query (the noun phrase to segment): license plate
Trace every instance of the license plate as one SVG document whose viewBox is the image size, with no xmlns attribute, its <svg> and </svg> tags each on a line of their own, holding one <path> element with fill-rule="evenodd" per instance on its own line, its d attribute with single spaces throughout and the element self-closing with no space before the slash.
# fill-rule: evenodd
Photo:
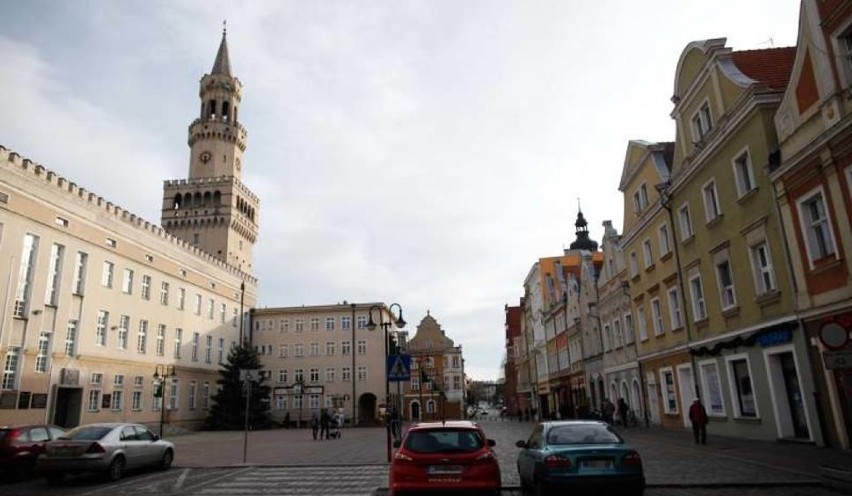
<svg viewBox="0 0 852 496">
<path fill-rule="evenodd" d="M 75 450 L 74 448 L 70 447 L 62 447 L 60 448 L 55 448 L 54 453 L 57 456 L 68 456 L 74 454 Z"/>
<path fill-rule="evenodd" d="M 455 465 L 446 465 L 442 466 L 430 466 L 428 472 L 431 475 L 461 474 L 463 470 L 461 466 Z"/>
<path fill-rule="evenodd" d="M 606 459 L 594 459 L 592 460 L 582 460 L 582 466 L 586 468 L 612 468 L 612 460 Z"/>
</svg>

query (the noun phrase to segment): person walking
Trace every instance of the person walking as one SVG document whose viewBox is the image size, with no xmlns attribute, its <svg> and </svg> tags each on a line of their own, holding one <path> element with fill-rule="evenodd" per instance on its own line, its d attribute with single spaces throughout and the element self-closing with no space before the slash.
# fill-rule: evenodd
<svg viewBox="0 0 852 496">
<path fill-rule="evenodd" d="M 313 439 L 317 441 L 319 426 L 319 417 L 316 411 L 313 411 L 311 416 L 310 423 L 312 431 Z"/>
<path fill-rule="evenodd" d="M 329 433 L 330 417 L 326 409 L 322 409 L 320 416 L 320 440 L 329 440 Z"/>
<path fill-rule="evenodd" d="M 699 398 L 695 398 L 689 410 L 689 417 L 691 422 L 694 435 L 695 444 L 706 444 L 706 438 L 707 436 L 706 427 L 708 420 L 707 414 L 705 409 Z"/>
<path fill-rule="evenodd" d="M 623 397 L 618 399 L 618 411 L 620 419 L 624 428 L 628 428 L 628 415 L 629 407 L 624 398 Z"/>
<path fill-rule="evenodd" d="M 614 404 L 607 398 L 603 400 L 603 403 L 601 407 L 601 412 L 604 418 L 604 421 L 610 424 L 613 424 L 613 419 L 615 408 Z"/>
</svg>

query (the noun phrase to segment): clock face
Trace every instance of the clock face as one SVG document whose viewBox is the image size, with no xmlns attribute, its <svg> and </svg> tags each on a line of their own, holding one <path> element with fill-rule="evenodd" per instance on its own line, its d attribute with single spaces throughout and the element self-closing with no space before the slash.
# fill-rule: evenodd
<svg viewBox="0 0 852 496">
<path fill-rule="evenodd" d="M 207 163 L 211 160 L 212 156 L 210 152 L 204 151 L 199 156 L 200 161 L 205 164 Z"/>
</svg>

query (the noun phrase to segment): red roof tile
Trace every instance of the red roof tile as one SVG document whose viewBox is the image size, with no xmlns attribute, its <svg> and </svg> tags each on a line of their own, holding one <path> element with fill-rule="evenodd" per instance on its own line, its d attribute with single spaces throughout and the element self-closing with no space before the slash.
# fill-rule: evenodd
<svg viewBox="0 0 852 496">
<path fill-rule="evenodd" d="M 784 47 L 767 49 L 736 51 L 732 52 L 732 59 L 741 72 L 752 79 L 762 82 L 772 89 L 785 89 L 789 80 L 796 53 L 796 47 Z"/>
</svg>

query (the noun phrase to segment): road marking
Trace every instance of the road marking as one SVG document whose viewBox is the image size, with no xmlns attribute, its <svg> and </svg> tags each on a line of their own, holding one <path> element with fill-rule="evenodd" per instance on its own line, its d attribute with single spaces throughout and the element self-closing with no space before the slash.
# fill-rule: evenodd
<svg viewBox="0 0 852 496">
<path fill-rule="evenodd" d="M 167 471 L 165 472 L 157 472 L 142 476 L 134 476 L 120 480 L 122 481 L 108 486 L 83 493 L 83 496 L 88 495 L 93 495 L 101 493 L 106 493 L 110 494 L 115 492 L 115 490 L 128 486 L 139 486 L 140 483 L 160 478 L 164 478 L 169 475 Z"/>
<path fill-rule="evenodd" d="M 173 491 L 177 491 L 181 489 L 185 481 L 191 470 L 192 469 L 186 468 L 188 469 L 184 469 L 176 482 L 173 487 Z"/>
</svg>

